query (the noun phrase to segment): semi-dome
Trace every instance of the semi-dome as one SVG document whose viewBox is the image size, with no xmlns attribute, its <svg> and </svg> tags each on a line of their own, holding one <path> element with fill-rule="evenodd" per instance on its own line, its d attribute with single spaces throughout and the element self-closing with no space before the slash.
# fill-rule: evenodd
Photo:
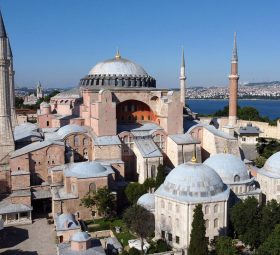
<svg viewBox="0 0 280 255">
<path fill-rule="evenodd" d="M 148 75 L 148 74 L 141 66 L 137 64 L 132 61 L 122 58 L 118 52 L 115 58 L 103 61 L 97 64 L 90 70 L 89 74 L 80 81 L 80 86 L 94 89 L 100 89 L 105 86 L 116 87 L 125 87 L 123 88 L 133 87 L 137 88 L 142 87 L 156 87 L 156 82 L 154 78 Z"/>
<path fill-rule="evenodd" d="M 67 125 L 62 127 L 57 131 L 57 135 L 61 137 L 62 138 L 63 138 L 70 134 L 75 133 L 86 133 L 87 131 L 84 127 L 74 124 L 69 124 L 71 125 Z"/>
<path fill-rule="evenodd" d="M 115 172 L 109 167 L 108 168 L 104 166 L 97 162 L 91 161 L 85 161 L 87 162 L 74 163 L 69 165 L 67 169 L 65 171 L 65 176 L 70 177 L 74 177 L 82 179 L 83 178 L 90 178 L 97 177 L 106 176 Z"/>
<path fill-rule="evenodd" d="M 56 219 L 56 229 L 59 230 L 72 229 L 76 229 L 80 227 L 75 219 L 74 215 L 70 213 L 64 213 L 59 215 L 58 215 Z"/>
<path fill-rule="evenodd" d="M 169 173 L 164 182 L 160 187 L 155 193 L 161 196 L 169 197 L 176 200 L 180 200 L 190 202 L 214 201 L 219 200 L 226 200 L 229 195 L 229 189 L 223 182 L 219 175 L 211 168 L 206 165 L 199 163 L 185 163 L 176 167 Z"/>
<path fill-rule="evenodd" d="M 155 209 L 155 198 L 154 194 L 150 193 L 147 193 L 143 195 L 138 199 L 137 204 L 140 205 L 146 209 L 150 211 L 154 211 Z"/>
<path fill-rule="evenodd" d="M 269 157 L 265 163 L 263 169 L 262 167 L 263 172 L 268 174 L 272 175 L 277 178 L 280 178 L 280 152 L 278 152 Z"/>
<path fill-rule="evenodd" d="M 77 242 L 85 242 L 89 240 L 91 238 L 89 234 L 86 232 L 79 231 L 79 232 L 74 233 L 71 238 L 72 241 Z"/>
<path fill-rule="evenodd" d="M 210 167 L 216 171 L 219 176 L 220 176 L 224 183 L 229 184 L 249 181 L 250 179 L 245 163 L 239 158 L 234 155 L 230 154 L 223 153 L 219 154 L 215 154 L 211 156 L 205 161 L 204 160 L 204 164 Z"/>
</svg>

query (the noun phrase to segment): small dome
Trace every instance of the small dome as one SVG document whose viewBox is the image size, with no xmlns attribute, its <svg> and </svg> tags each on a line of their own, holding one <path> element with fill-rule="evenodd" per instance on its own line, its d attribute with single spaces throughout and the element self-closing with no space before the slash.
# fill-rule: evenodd
<svg viewBox="0 0 280 255">
<path fill-rule="evenodd" d="M 71 241 L 80 242 L 85 242 L 89 240 L 91 238 L 89 234 L 86 232 L 79 231 L 72 235 L 71 240 Z"/>
<path fill-rule="evenodd" d="M 150 193 L 147 193 L 143 195 L 138 199 L 137 204 L 142 206 L 146 209 L 150 211 L 154 211 L 155 209 L 155 198 L 154 194 Z"/>
<path fill-rule="evenodd" d="M 262 169 L 263 171 L 271 173 L 277 176 L 278 175 L 280 179 L 280 152 L 277 152 L 268 158 Z"/>
<path fill-rule="evenodd" d="M 57 216 L 56 221 L 56 229 L 59 230 L 66 229 L 79 228 L 77 221 L 75 219 L 74 215 L 70 213 L 64 213 Z"/>
<path fill-rule="evenodd" d="M 223 182 L 227 184 L 231 184 L 236 182 L 240 182 L 249 181 L 250 179 L 247 169 L 247 168 L 243 161 L 234 155 L 230 154 L 221 153 L 219 154 L 215 154 L 211 156 L 205 162 L 204 160 L 204 164 L 210 167 L 216 171 L 218 175 L 222 178 Z"/>
<path fill-rule="evenodd" d="M 57 132 L 58 135 L 63 138 L 72 133 L 84 133 L 88 131 L 83 127 L 75 124 L 70 124 L 72 125 L 67 125 L 60 128 Z"/>
<path fill-rule="evenodd" d="M 148 76 L 147 72 L 140 66 L 137 64 L 129 60 L 119 57 L 120 58 L 116 58 L 118 57 L 101 62 L 97 64 L 90 70 L 89 75 L 119 75 L 126 76 L 124 75 L 130 76 L 128 75 L 137 76 Z"/>
<path fill-rule="evenodd" d="M 174 199 L 182 200 L 190 202 L 199 201 L 211 200 L 218 199 L 227 199 L 229 194 L 229 190 L 220 177 L 214 170 L 206 165 L 199 163 L 186 163 L 180 165 L 176 167 L 169 173 L 164 182 L 160 187 L 155 193 L 164 196 L 172 197 Z"/>
<path fill-rule="evenodd" d="M 88 161 L 86 162 L 74 163 L 70 165 L 68 170 L 66 171 L 65 175 L 79 178 L 88 178 L 102 176 L 109 174 L 109 171 L 107 171 L 106 167 L 102 166 L 100 163 L 92 161 Z"/>
</svg>

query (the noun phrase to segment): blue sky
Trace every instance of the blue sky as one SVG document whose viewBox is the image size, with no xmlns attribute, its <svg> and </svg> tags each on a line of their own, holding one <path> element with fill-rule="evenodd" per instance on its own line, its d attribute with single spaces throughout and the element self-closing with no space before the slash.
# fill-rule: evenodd
<svg viewBox="0 0 280 255">
<path fill-rule="evenodd" d="M 79 80 L 98 62 L 114 56 L 118 46 L 122 56 L 138 63 L 151 75 L 156 78 L 158 87 L 177 87 L 182 46 L 184 47 L 187 67 L 188 86 L 198 86 L 227 85 L 234 31 L 237 31 L 237 42 L 238 46 L 240 82 L 251 82 L 280 80 L 279 64 L 280 54 L 280 1 L 240 0 L 231 1 L 219 0 L 167 0 L 35 0 L 1 0 L 0 5 L 13 50 L 16 75 L 16 85 L 21 86 L 33 86 L 39 79 L 46 87 L 64 87 L 77 85 Z"/>
</svg>

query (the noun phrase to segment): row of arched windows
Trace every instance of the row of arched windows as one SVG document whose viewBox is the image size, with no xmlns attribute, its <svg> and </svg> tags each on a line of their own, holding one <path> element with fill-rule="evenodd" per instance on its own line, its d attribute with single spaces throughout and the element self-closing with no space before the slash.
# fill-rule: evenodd
<svg viewBox="0 0 280 255">
<path fill-rule="evenodd" d="M 80 144 L 80 140 L 79 136 L 74 136 L 74 146 L 79 146 Z M 80 145 L 87 146 L 88 146 L 89 143 L 87 138 L 83 138 L 82 140 L 82 144 Z"/>
<path fill-rule="evenodd" d="M 213 222 L 213 226 L 214 228 L 218 228 L 219 226 L 219 222 L 218 218 L 215 218 Z M 207 230 L 210 226 L 210 222 L 207 218 L 205 221 L 205 226 Z"/>
<path fill-rule="evenodd" d="M 215 204 L 213 208 L 213 212 L 216 213 L 220 212 L 219 211 L 219 205 L 217 204 Z M 205 214 L 209 214 L 210 212 L 210 207 L 211 206 L 207 205 L 205 207 Z"/>
</svg>

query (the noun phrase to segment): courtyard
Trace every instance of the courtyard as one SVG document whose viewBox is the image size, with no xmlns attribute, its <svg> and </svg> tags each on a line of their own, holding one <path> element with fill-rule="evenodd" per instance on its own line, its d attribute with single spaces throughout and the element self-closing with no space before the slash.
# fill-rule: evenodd
<svg viewBox="0 0 280 255">
<path fill-rule="evenodd" d="M 46 218 L 39 218 L 34 220 L 32 225 L 28 225 L 16 226 L 7 227 L 0 231 L 0 254 L 3 255 L 55 255 L 56 253 L 55 234 L 54 229 L 54 225 L 49 225 Z"/>
</svg>

